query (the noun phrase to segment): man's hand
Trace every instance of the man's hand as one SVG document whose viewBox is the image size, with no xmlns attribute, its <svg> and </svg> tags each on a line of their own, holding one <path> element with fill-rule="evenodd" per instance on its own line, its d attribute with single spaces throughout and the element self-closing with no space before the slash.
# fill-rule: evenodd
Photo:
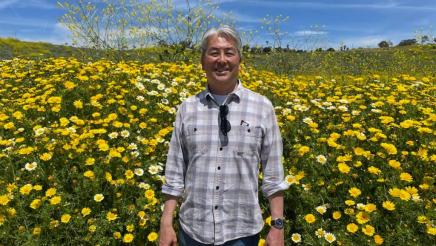
<svg viewBox="0 0 436 246">
<path fill-rule="evenodd" d="M 284 229 L 282 229 L 280 230 L 273 227 L 271 227 L 266 239 L 266 246 L 284 246 Z"/>
<path fill-rule="evenodd" d="M 175 231 L 173 227 L 173 214 L 176 208 L 177 204 L 177 197 L 167 195 L 165 199 L 166 199 L 165 203 L 164 204 L 164 210 L 161 219 L 159 237 L 159 245 L 162 246 L 176 246 L 177 244 L 177 237 Z"/>
<path fill-rule="evenodd" d="M 177 237 L 174 229 L 172 225 L 170 223 L 169 225 L 167 224 L 161 223 L 159 235 L 159 246 L 176 246 L 177 244 Z"/>
</svg>

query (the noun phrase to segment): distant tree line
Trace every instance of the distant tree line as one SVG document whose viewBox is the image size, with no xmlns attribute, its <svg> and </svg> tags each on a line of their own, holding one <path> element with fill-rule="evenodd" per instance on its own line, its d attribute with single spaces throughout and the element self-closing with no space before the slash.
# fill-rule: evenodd
<svg viewBox="0 0 436 246">
<path fill-rule="evenodd" d="M 417 38 L 409 39 L 405 39 L 400 41 L 397 46 L 406 46 L 419 44 L 424 45 L 422 44 L 436 43 L 436 37 L 432 38 L 431 38 L 427 35 L 422 35 Z M 390 41 L 384 40 L 378 43 L 378 47 L 382 48 L 386 48 L 393 47 L 393 43 Z"/>
</svg>

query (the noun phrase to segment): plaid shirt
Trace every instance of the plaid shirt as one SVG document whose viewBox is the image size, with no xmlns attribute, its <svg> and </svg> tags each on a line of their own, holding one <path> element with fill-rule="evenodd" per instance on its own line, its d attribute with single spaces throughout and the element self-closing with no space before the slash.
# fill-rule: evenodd
<svg viewBox="0 0 436 246">
<path fill-rule="evenodd" d="M 259 162 L 263 172 L 262 193 L 266 198 L 277 192 L 289 188 L 284 181 L 284 173 L 281 161 L 282 151 L 282 141 L 273 106 L 267 98 L 244 88 L 240 82 L 233 92 L 229 94 L 225 103 L 230 108 L 227 118 L 231 125 L 231 129 L 225 137 L 220 130 L 219 118 L 219 108 L 212 95 L 207 89 L 195 96 L 189 98 L 181 104 L 178 110 L 170 144 L 165 171 L 166 181 L 162 188 L 163 193 L 182 198 L 179 216 L 180 223 L 184 231 L 192 238 L 202 243 L 219 245 L 231 240 L 256 234 L 262 230 L 264 224 L 258 199 Z"/>
</svg>

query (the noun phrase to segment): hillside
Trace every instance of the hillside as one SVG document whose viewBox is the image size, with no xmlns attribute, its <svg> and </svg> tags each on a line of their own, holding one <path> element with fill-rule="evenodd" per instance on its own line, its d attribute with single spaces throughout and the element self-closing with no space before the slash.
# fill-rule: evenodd
<svg viewBox="0 0 436 246">
<path fill-rule="evenodd" d="M 0 38 L 0 59 L 11 59 L 16 57 L 27 58 L 33 58 L 56 57 L 67 57 L 77 55 L 80 49 L 69 46 L 63 45 L 58 45 L 42 42 L 34 42 L 22 41 L 17 39 L 11 38 Z"/>
<path fill-rule="evenodd" d="M 264 52 L 260 49 L 256 52 L 244 52 L 244 63 L 258 69 L 269 70 L 281 74 L 293 75 L 298 74 L 321 74 L 325 75 L 344 74 L 349 74 L 353 75 L 374 73 L 393 74 L 412 72 L 418 74 L 435 76 L 436 67 L 436 43 L 427 45 L 417 45 L 387 48 L 360 48 L 343 51 L 323 51 L 301 52 L 292 51 L 284 52 Z M 166 47 L 157 47 L 129 50 L 121 53 L 116 51 L 104 51 L 92 49 L 79 48 L 65 45 L 57 45 L 41 42 L 30 42 L 9 38 L 0 38 L 0 60 L 16 58 L 41 59 L 52 57 L 74 57 L 86 62 L 103 58 L 116 61 L 123 60 L 134 60 L 149 63 L 172 61 L 196 62 L 199 56 L 198 51 L 188 49 L 182 52 Z"/>
</svg>

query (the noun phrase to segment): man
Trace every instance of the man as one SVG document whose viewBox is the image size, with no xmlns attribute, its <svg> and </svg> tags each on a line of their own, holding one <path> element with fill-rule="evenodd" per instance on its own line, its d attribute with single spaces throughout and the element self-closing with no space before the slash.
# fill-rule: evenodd
<svg viewBox="0 0 436 246">
<path fill-rule="evenodd" d="M 269 200 L 273 224 L 267 237 L 267 246 L 284 245 L 283 218 L 283 190 L 288 189 L 284 179 L 283 167 L 281 163 L 282 145 L 280 133 L 272 104 L 268 99 L 243 87 L 238 78 L 241 59 L 241 41 L 239 35 L 229 26 L 209 30 L 203 35 L 201 62 L 208 82 L 206 90 L 188 99 L 180 105 L 177 114 L 168 154 L 165 173 L 166 181 L 161 191 L 166 195 L 160 230 L 160 246 L 176 245 L 177 239 L 173 224 L 173 214 L 176 208 L 178 199 L 182 200 L 179 216 L 180 227 L 179 240 L 180 245 L 194 246 L 199 245 L 240 245 L 257 246 L 259 239 L 259 233 L 264 225 L 258 198 L 259 163 L 261 164 L 263 177 L 262 184 L 262 192 Z"/>
</svg>

